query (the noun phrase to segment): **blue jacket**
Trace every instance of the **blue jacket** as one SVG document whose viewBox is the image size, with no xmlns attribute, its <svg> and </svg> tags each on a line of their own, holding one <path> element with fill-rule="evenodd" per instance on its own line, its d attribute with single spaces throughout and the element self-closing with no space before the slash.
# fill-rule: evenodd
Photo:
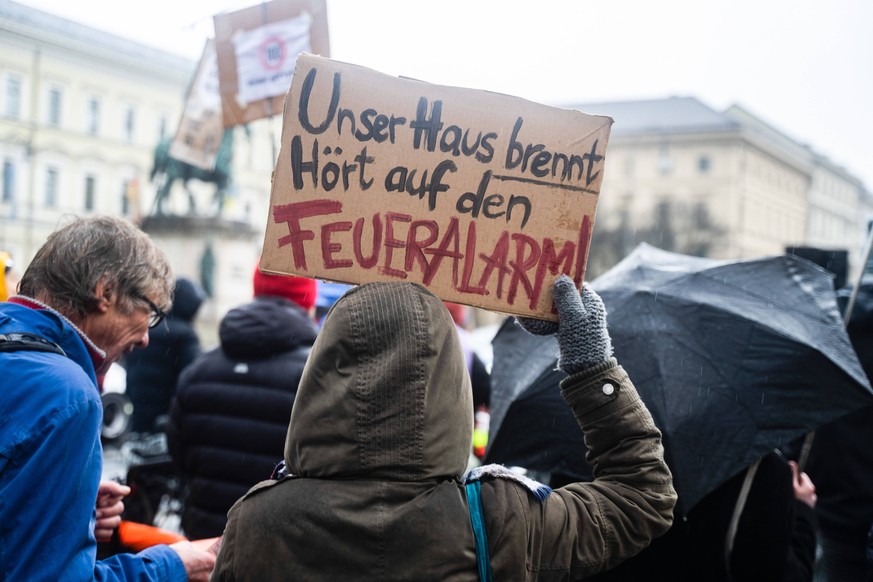
<svg viewBox="0 0 873 582">
<path fill-rule="evenodd" d="M 37 310 L 11 303 L 0 303 L 0 333 L 29 332 L 57 343 L 67 355 L 33 351 L 0 352 L 0 580 L 16 581 L 99 580 L 187 580 L 184 565 L 176 553 L 166 546 L 155 546 L 135 555 L 125 553 L 97 563 L 94 530 L 96 517 L 95 504 L 102 471 L 102 448 L 100 440 L 102 409 L 93 362 L 82 339 L 65 319 L 50 310 Z"/>
</svg>

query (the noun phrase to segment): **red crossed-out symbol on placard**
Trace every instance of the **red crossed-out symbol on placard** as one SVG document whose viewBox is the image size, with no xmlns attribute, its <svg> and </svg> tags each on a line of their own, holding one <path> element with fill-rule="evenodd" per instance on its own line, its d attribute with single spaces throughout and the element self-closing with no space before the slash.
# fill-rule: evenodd
<svg viewBox="0 0 873 582">
<path fill-rule="evenodd" d="M 287 50 L 285 41 L 280 37 L 276 35 L 272 35 L 265 40 L 259 47 L 259 58 L 264 69 L 271 70 L 279 70 L 285 62 L 287 55 Z"/>
</svg>

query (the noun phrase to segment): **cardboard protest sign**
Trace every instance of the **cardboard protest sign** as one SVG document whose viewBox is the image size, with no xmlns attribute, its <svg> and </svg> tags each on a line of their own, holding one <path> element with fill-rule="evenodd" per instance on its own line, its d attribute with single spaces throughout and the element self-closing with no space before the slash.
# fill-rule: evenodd
<svg viewBox="0 0 873 582">
<path fill-rule="evenodd" d="M 215 167 L 217 152 L 224 133 L 221 111 L 221 102 L 218 90 L 217 64 L 214 44 L 213 40 L 208 40 L 204 48 L 197 70 L 187 93 L 185 107 L 175 136 L 169 148 L 169 156 L 210 172 Z"/>
<path fill-rule="evenodd" d="M 443 299 L 512 314 L 553 319 L 550 283 L 562 272 L 582 283 L 605 161 L 612 118 L 550 107 L 502 94 L 436 85 L 388 76 L 366 68 L 301 54 L 285 103 L 281 150 L 275 171 L 260 269 L 351 283 L 399 279 L 423 284 Z"/>
<path fill-rule="evenodd" d="M 280 111 L 284 96 L 288 89 L 298 53 L 308 52 L 329 56 L 329 40 L 325 0 L 273 0 L 237 11 L 220 14 L 213 17 L 224 127 L 229 127 L 272 116 Z"/>
</svg>

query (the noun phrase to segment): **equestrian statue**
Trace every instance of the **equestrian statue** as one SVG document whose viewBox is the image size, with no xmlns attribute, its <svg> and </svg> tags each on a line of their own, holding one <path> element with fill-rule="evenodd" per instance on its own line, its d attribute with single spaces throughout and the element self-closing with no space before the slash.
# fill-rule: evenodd
<svg viewBox="0 0 873 582">
<path fill-rule="evenodd" d="M 169 199 L 173 184 L 180 178 L 188 198 L 189 214 L 196 214 L 196 204 L 194 194 L 187 183 L 192 179 L 214 184 L 215 190 L 213 201 L 216 216 L 221 216 L 226 195 L 232 181 L 233 128 L 228 128 L 224 132 L 221 142 L 217 150 L 215 164 L 213 170 L 206 170 L 172 157 L 169 152 L 173 137 L 163 138 L 155 148 L 153 167 L 150 174 L 150 179 L 157 187 L 152 214 L 167 215 L 165 205 Z"/>
</svg>

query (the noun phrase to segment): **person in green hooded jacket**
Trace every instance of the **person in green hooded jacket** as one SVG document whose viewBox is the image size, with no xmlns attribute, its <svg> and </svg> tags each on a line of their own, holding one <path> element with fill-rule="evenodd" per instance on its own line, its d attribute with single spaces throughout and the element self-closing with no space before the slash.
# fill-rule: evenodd
<svg viewBox="0 0 873 582">
<path fill-rule="evenodd" d="M 569 374 L 560 389 L 585 434 L 596 479 L 552 489 L 497 466 L 483 466 L 466 475 L 473 424 L 470 381 L 453 322 L 442 301 L 417 284 L 402 282 L 372 283 L 352 288 L 333 306 L 312 351 L 300 383 L 287 434 L 284 465 L 271 479 L 255 486 L 231 508 L 212 580 L 575 580 L 609 568 L 638 553 L 671 525 L 676 496 L 670 472 L 664 461 L 660 433 L 628 377 L 613 357 L 602 301 L 587 285 L 581 295 L 570 278 L 560 277 L 553 288 L 560 323 L 519 318 L 524 329 L 538 334 L 557 332 L 560 351 L 559 367 Z"/>
</svg>

